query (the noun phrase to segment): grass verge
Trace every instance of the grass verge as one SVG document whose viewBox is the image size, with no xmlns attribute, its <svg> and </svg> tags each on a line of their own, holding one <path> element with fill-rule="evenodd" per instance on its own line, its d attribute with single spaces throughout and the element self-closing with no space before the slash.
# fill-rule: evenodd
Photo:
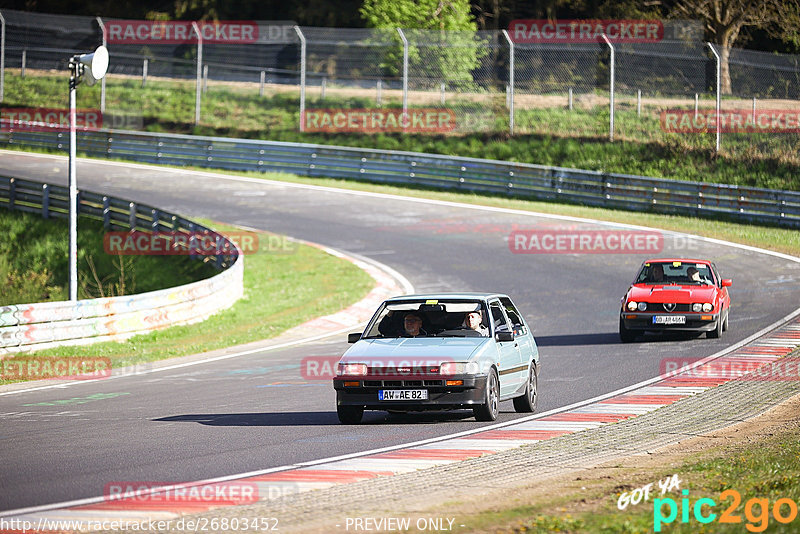
<svg viewBox="0 0 800 534">
<path fill-rule="evenodd" d="M 374 285 L 372 277 L 348 261 L 334 257 L 316 248 L 298 244 L 290 249 L 277 252 L 262 249 L 245 257 L 244 284 L 244 296 L 232 307 L 216 314 L 201 323 L 173 327 L 137 336 L 123 342 L 107 342 L 78 347 L 63 347 L 35 352 L 36 358 L 73 356 L 79 354 L 83 357 L 109 357 L 114 368 L 198 353 L 273 337 L 290 328 L 313 318 L 335 312 L 363 298 Z M 199 221 L 221 232 L 230 231 L 233 227 L 201 220 Z"/>
</svg>

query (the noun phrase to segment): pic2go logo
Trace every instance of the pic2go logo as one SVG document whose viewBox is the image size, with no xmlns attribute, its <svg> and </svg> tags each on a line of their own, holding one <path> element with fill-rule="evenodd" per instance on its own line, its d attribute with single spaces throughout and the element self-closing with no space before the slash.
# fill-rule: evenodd
<svg viewBox="0 0 800 534">
<path fill-rule="evenodd" d="M 683 497 L 680 504 L 681 523 L 687 524 L 691 521 L 690 510 L 695 521 L 702 524 L 707 524 L 717 520 L 717 514 L 706 508 L 704 516 L 704 505 L 711 509 L 718 504 L 711 498 L 700 498 L 691 506 L 688 496 L 689 490 L 682 490 Z M 751 498 L 744 505 L 744 515 L 748 522 L 745 526 L 749 532 L 762 532 L 768 528 L 770 512 L 770 501 L 765 498 Z M 679 510 L 678 502 L 671 498 L 656 498 L 653 502 L 654 506 L 653 515 L 654 532 L 661 532 L 663 525 L 673 523 L 677 518 Z M 730 489 L 722 492 L 718 497 L 721 502 L 731 497 L 732 502 L 719 516 L 718 523 L 739 524 L 743 522 L 741 516 L 735 513 L 742 500 L 738 491 Z M 772 517 L 781 524 L 788 524 L 795 520 L 798 513 L 797 504 L 790 498 L 781 498 L 776 500 L 771 509 Z M 667 509 L 666 517 L 664 513 L 665 505 Z"/>
</svg>

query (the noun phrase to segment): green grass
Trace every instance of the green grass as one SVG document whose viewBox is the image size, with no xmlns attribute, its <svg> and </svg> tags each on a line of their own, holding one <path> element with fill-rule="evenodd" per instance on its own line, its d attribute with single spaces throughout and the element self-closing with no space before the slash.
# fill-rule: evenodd
<svg viewBox="0 0 800 534">
<path fill-rule="evenodd" d="M 793 533 L 798 531 L 800 515 L 788 524 L 782 524 L 773 517 L 772 510 L 776 500 L 786 498 L 800 505 L 800 432 L 793 426 L 739 445 L 716 447 L 696 457 L 684 458 L 679 465 L 634 475 L 635 481 L 622 487 L 615 481 L 580 481 L 585 486 L 578 492 L 569 491 L 537 503 L 505 508 L 479 513 L 471 517 L 467 530 L 502 533 L 549 533 L 554 531 L 572 533 L 646 533 L 654 531 L 654 512 L 655 498 L 673 498 L 677 505 L 677 516 L 672 523 L 663 525 L 661 532 L 675 533 L 720 532 L 725 533 L 760 532 L 764 526 L 767 532 Z M 617 501 L 623 490 L 628 492 L 654 482 L 650 500 L 618 510 Z M 703 506 L 702 513 L 707 516 L 711 511 L 718 516 L 713 522 L 703 525 L 694 519 L 694 505 L 700 498 L 711 498 L 717 505 L 713 507 Z M 689 491 L 687 496 L 676 490 L 662 496 L 655 481 L 669 478 L 676 473 L 681 480 L 680 489 Z M 719 517 L 727 508 L 742 521 L 737 524 L 720 524 Z M 681 514 L 681 500 L 686 496 L 690 507 L 688 521 L 683 524 Z M 767 517 L 762 516 L 760 507 L 749 499 L 761 499 L 769 505 Z M 727 490 L 735 490 L 742 498 L 736 507 L 732 496 L 720 495 Z M 669 506 L 661 504 L 662 516 L 668 516 Z M 789 505 L 783 504 L 781 514 L 789 516 Z M 745 514 L 749 507 L 750 517 Z M 553 513 L 554 508 L 562 513 Z"/>
<path fill-rule="evenodd" d="M 134 337 L 124 342 L 108 342 L 79 347 L 64 347 L 35 352 L 35 357 L 61 357 L 79 354 L 83 357 L 109 357 L 114 368 L 203 352 L 273 337 L 292 327 L 314 318 L 335 312 L 363 298 L 375 284 L 372 278 L 350 262 L 330 255 L 316 248 L 304 245 L 296 245 L 287 250 L 271 251 L 262 246 L 257 253 L 245 255 L 244 296 L 231 307 L 198 324 L 173 327 Z M 198 220 L 222 232 L 234 229 L 225 225 Z"/>
<path fill-rule="evenodd" d="M 138 117 L 144 130 L 218 136 L 327 144 L 445 154 L 551 165 L 683 180 L 703 181 L 800 191 L 800 147 L 797 134 L 725 134 L 722 154 L 714 153 L 714 134 L 686 135 L 662 132 L 659 123 L 659 111 L 667 106 L 645 106 L 642 118 L 621 103 L 615 119 L 617 142 L 608 142 L 608 110 L 602 106 L 586 109 L 578 107 L 571 111 L 557 107 L 528 109 L 522 104 L 517 105 L 517 136 L 508 136 L 504 107 L 500 109 L 494 99 L 489 102 L 447 101 L 459 113 L 479 115 L 489 111 L 491 132 L 460 135 L 382 134 L 378 135 L 299 133 L 299 91 L 266 94 L 259 98 L 256 84 L 211 84 L 202 101 L 200 125 L 194 126 L 194 81 L 150 81 L 144 89 L 137 79 L 108 78 L 106 126 L 113 127 L 111 115 Z M 6 77 L 5 107 L 67 107 L 64 76 L 29 76 L 24 79 L 11 75 Z M 317 91 L 309 90 L 306 108 L 376 107 L 372 97 L 331 95 L 321 101 Z M 79 108 L 99 108 L 99 87 L 80 86 Z M 398 107 L 400 102 L 384 99 L 384 107 Z"/>
<path fill-rule="evenodd" d="M 66 219 L 42 219 L 39 215 L 0 208 L 0 272 L 0 305 L 66 300 L 68 296 L 68 228 Z M 78 298 L 89 298 L 146 292 L 181 285 L 212 276 L 216 271 L 209 265 L 182 256 L 112 256 L 103 251 L 103 223 L 81 217 L 78 223 Z"/>
</svg>

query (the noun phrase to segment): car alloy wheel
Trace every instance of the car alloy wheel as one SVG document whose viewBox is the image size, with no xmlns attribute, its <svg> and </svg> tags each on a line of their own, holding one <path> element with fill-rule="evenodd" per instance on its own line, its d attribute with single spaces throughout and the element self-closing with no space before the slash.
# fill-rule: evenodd
<svg viewBox="0 0 800 534">
<path fill-rule="evenodd" d="M 519 413 L 529 413 L 535 411 L 538 397 L 538 375 L 535 364 L 532 361 L 530 368 L 526 387 L 525 394 L 519 397 L 514 398 L 513 401 L 515 411 Z"/>
<path fill-rule="evenodd" d="M 499 409 L 499 383 L 496 371 L 493 368 L 487 378 L 485 400 L 484 404 L 479 405 L 473 409 L 474 415 L 477 421 L 494 421 L 497 417 Z"/>
</svg>

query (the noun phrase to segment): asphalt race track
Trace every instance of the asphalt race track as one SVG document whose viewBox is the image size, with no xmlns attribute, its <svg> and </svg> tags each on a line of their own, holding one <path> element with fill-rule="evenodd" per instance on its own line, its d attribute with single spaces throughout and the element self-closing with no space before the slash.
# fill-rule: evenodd
<svg viewBox="0 0 800 534">
<path fill-rule="evenodd" d="M 157 206 L 190 217 L 203 217 L 289 235 L 369 257 L 396 269 L 410 280 L 418 292 L 459 291 L 494 291 L 510 293 L 533 327 L 542 356 L 539 412 L 560 407 L 657 376 L 663 358 L 691 359 L 711 355 L 789 314 L 800 300 L 800 264 L 782 258 L 705 241 L 665 236 L 663 255 L 713 258 L 724 277 L 733 278 L 730 328 L 721 339 L 652 337 L 626 346 L 617 337 L 618 302 L 646 254 L 511 254 L 506 239 L 513 228 L 609 228 L 528 215 L 479 210 L 385 196 L 340 192 L 273 182 L 238 181 L 197 173 L 85 161 L 78 162 L 79 187 Z M 102 495 L 105 485 L 114 481 L 189 481 L 263 469 L 428 438 L 479 427 L 469 412 L 433 415 L 388 416 L 382 412 L 367 412 L 363 426 L 338 425 L 333 389 L 329 382 L 303 381 L 298 364 L 303 357 L 339 355 L 348 347 L 344 335 L 300 346 L 156 373 L 0 396 L 0 465 L 0 511 Z M 0 152 L 0 171 L 5 175 L 66 185 L 67 160 Z M 500 422 L 518 418 L 508 401 L 501 405 Z"/>
</svg>

